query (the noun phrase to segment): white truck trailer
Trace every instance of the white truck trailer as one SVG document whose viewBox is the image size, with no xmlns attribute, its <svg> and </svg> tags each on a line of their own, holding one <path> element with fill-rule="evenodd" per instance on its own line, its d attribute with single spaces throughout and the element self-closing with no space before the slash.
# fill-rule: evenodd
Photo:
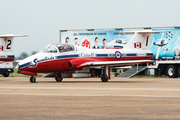
<svg viewBox="0 0 180 120">
<path fill-rule="evenodd" d="M 97 41 L 95 44 L 95 39 L 98 38 L 98 47 L 100 50 L 103 46 L 103 39 L 106 39 L 107 42 L 106 47 L 109 48 L 114 48 L 123 49 L 123 48 L 131 38 L 134 35 L 131 33 L 124 33 L 122 32 L 131 31 L 140 31 L 144 30 L 161 31 L 170 31 L 172 32 L 164 33 L 153 33 L 151 39 L 151 45 L 150 49 L 153 53 L 153 58 L 154 62 L 146 65 L 139 65 L 142 67 L 133 67 L 133 69 L 137 69 L 132 73 L 128 71 L 131 74 L 127 74 L 126 77 L 131 77 L 136 74 L 143 71 L 143 74 L 150 75 L 165 75 L 171 78 L 173 78 L 180 77 L 180 28 L 179 26 L 175 26 L 173 27 L 155 27 L 133 28 L 122 28 L 100 29 L 91 29 L 69 30 L 60 30 L 60 34 L 59 40 L 61 43 L 65 43 L 66 39 L 69 39 L 70 43 L 74 44 L 75 42 L 75 38 L 77 38 L 76 43 L 78 39 L 78 45 L 90 48 L 93 48 L 97 43 Z"/>
</svg>

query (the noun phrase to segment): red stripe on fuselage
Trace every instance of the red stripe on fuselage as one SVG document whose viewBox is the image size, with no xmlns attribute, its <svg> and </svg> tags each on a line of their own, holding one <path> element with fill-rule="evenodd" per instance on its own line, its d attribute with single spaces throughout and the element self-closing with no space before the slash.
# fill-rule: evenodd
<svg viewBox="0 0 180 120">
<path fill-rule="evenodd" d="M 121 61 L 138 60 L 152 60 L 152 56 L 134 56 L 132 57 L 122 57 L 118 60 L 114 57 L 82 57 L 74 58 L 60 59 L 52 60 L 38 63 L 36 67 L 32 68 L 29 68 L 29 66 L 19 69 L 21 70 L 35 72 L 42 73 L 59 72 L 63 72 L 71 70 L 77 70 L 76 68 L 73 68 L 76 67 L 77 67 L 77 66 L 86 62 L 97 62 L 114 61 Z M 72 69 L 68 69 L 64 67 L 65 62 L 68 65 L 69 61 L 74 61 L 75 59 L 75 64 Z M 79 71 L 80 68 L 78 68 Z"/>
</svg>

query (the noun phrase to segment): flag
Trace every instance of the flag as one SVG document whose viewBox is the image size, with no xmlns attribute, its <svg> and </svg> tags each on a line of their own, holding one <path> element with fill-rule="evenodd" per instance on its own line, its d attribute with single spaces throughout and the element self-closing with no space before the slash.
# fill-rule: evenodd
<svg viewBox="0 0 180 120">
<path fill-rule="evenodd" d="M 0 46 L 0 51 L 3 51 L 3 46 Z"/>
<path fill-rule="evenodd" d="M 141 43 L 134 43 L 134 48 L 141 48 Z"/>
</svg>

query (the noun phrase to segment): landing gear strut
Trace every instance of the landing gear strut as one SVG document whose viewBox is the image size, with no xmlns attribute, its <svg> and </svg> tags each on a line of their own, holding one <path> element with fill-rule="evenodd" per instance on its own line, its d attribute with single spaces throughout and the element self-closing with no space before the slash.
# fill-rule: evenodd
<svg viewBox="0 0 180 120">
<path fill-rule="evenodd" d="M 55 79 L 57 82 L 61 82 L 63 78 L 61 77 L 56 76 Z"/>
<path fill-rule="evenodd" d="M 33 76 L 30 77 L 30 82 L 33 83 L 37 82 L 36 81 L 36 78 Z"/>
<path fill-rule="evenodd" d="M 106 73 L 102 75 L 101 80 L 103 82 L 108 82 L 108 77 Z"/>
<path fill-rule="evenodd" d="M 105 69 L 103 69 L 103 74 L 101 78 L 101 81 L 104 82 L 108 82 L 108 79 L 110 79 L 110 72 L 108 64 L 107 66 L 106 64 Z M 109 77 L 108 78 L 108 76 L 109 76 Z"/>
</svg>

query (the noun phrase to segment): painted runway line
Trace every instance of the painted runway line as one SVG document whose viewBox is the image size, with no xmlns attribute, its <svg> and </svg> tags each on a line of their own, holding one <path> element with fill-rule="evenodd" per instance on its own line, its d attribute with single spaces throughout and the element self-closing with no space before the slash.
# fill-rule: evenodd
<svg viewBox="0 0 180 120">
<path fill-rule="evenodd" d="M 146 97 L 161 98 L 180 98 L 180 96 L 167 96 L 153 95 L 116 95 L 106 94 L 104 95 L 100 94 L 102 95 L 87 94 L 39 94 L 25 93 L 0 93 L 0 95 L 18 95 L 33 96 L 66 96 L 67 98 L 67 96 L 71 97 L 69 96 L 84 97 L 89 97 L 87 96 L 92 97 Z"/>
<path fill-rule="evenodd" d="M 96 87 L 98 88 L 92 87 L 0 87 L 0 89 L 24 89 L 39 90 L 98 90 L 102 91 L 100 90 L 105 91 L 105 90 L 112 91 L 171 91 L 169 92 L 173 91 L 180 92 L 180 89 L 179 88 L 175 89 L 177 88 L 102 88 Z"/>
</svg>

